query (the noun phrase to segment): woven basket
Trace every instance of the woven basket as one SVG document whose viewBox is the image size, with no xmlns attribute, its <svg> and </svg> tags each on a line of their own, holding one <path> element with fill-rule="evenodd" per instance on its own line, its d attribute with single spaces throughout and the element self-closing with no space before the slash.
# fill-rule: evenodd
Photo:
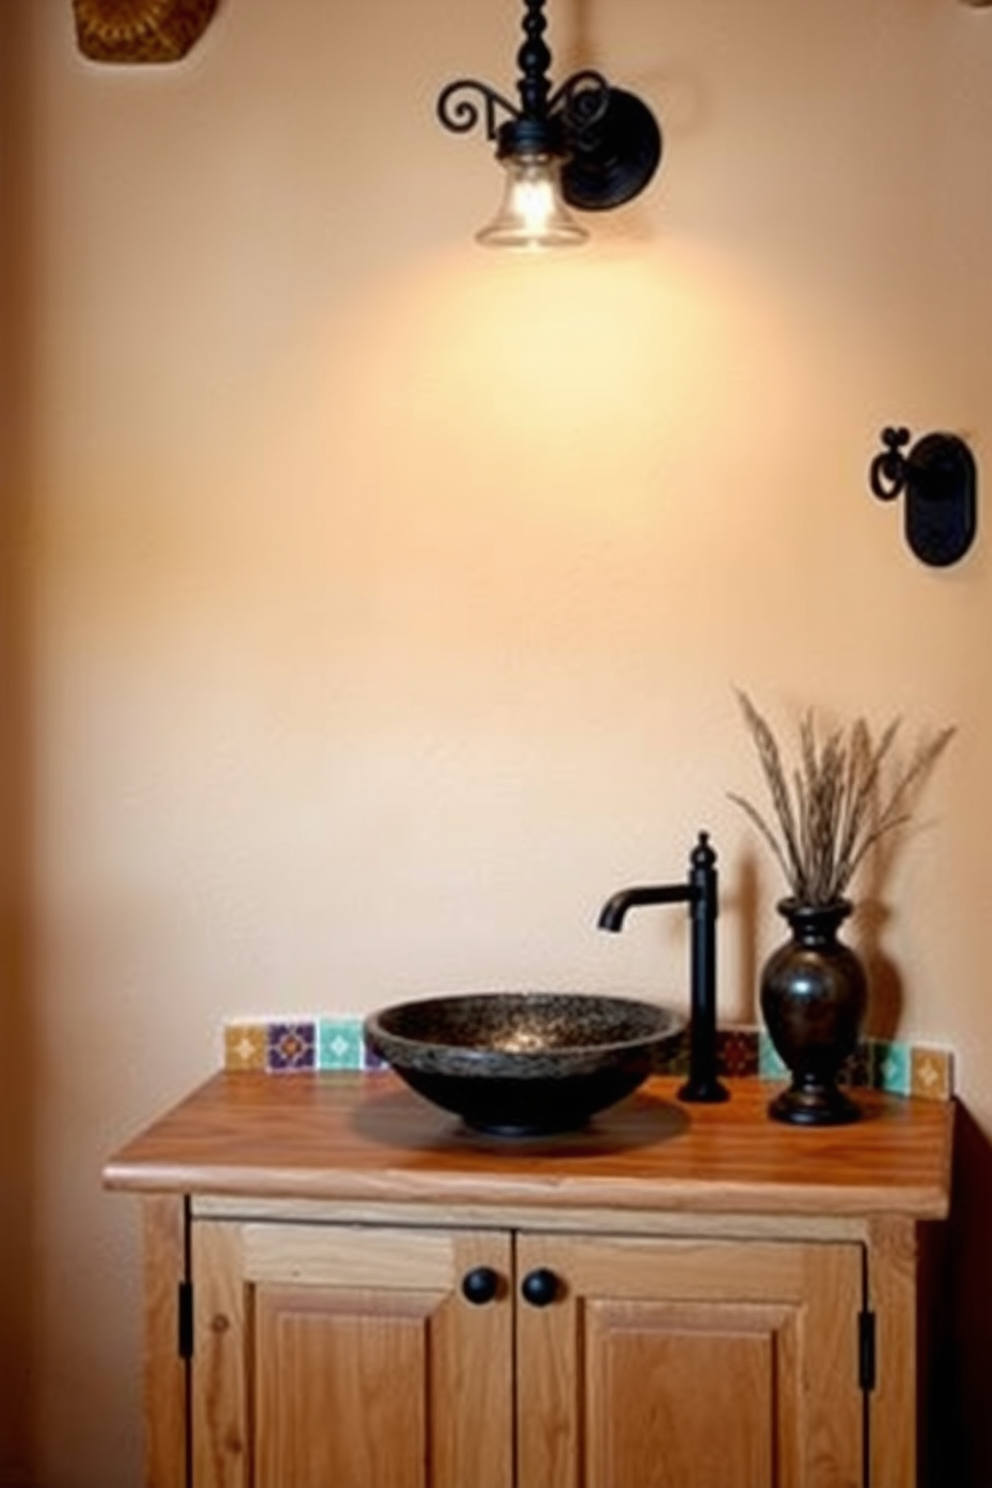
<svg viewBox="0 0 992 1488">
<path fill-rule="evenodd" d="M 185 55 L 204 32 L 216 9 L 218 0 L 73 0 L 77 44 L 83 55 L 95 61 L 118 63 L 158 63 L 175 61 Z"/>
</svg>

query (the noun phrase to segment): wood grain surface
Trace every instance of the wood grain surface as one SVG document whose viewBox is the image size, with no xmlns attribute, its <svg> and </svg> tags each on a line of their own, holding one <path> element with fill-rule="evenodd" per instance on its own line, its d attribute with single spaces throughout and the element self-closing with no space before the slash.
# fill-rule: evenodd
<svg viewBox="0 0 992 1488">
<path fill-rule="evenodd" d="M 225 1195 L 380 1203 L 445 1202 L 454 1204 L 687 1210 L 702 1213 L 947 1217 L 954 1104 L 857 1091 L 864 1119 L 849 1127 L 803 1130 L 770 1121 L 766 1106 L 776 1087 L 756 1079 L 731 1080 L 732 1100 L 717 1106 L 679 1104 L 675 1096 L 679 1081 L 659 1076 L 577 1134 L 540 1139 L 500 1139 L 477 1134 L 408 1090 L 389 1072 L 272 1074 L 222 1071 L 112 1156 L 103 1173 L 107 1187 L 137 1192 Z"/>
</svg>

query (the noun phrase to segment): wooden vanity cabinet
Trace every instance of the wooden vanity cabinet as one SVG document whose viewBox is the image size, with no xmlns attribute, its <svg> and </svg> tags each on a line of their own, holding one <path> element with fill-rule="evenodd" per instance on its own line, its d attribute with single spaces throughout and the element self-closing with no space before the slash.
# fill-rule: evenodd
<svg viewBox="0 0 992 1488">
<path fill-rule="evenodd" d="M 863 1481 L 863 1398 L 858 1372 L 857 1327 L 863 1308 L 863 1254 L 852 1244 L 701 1241 L 366 1226 L 260 1221 L 193 1221 L 192 1233 L 193 1316 L 192 1399 L 193 1483 L 210 1488 L 446 1488 L 618 1488 L 824 1488 Z M 492 1300 L 472 1302 L 461 1284 L 479 1273 L 496 1288 Z M 553 1298 L 538 1306 L 520 1291 L 526 1277 L 542 1279 Z"/>
<path fill-rule="evenodd" d="M 863 1482 L 863 1398 L 858 1374 L 857 1331 L 862 1305 L 862 1256 L 857 1245 L 823 1243 L 534 1236 L 521 1241 L 521 1263 L 561 1270 L 563 1297 L 544 1310 L 522 1305 L 517 1314 L 518 1488 L 829 1488 Z"/>
<path fill-rule="evenodd" d="M 506 1295 L 489 1305 L 466 1303 L 459 1282 L 474 1270 L 485 1268 L 506 1284 L 511 1262 L 511 1241 L 507 1234 L 313 1223 L 195 1221 L 192 1227 L 193 1339 L 191 1376 L 192 1476 L 196 1488 L 425 1488 L 510 1488 L 513 1483 L 513 1336 L 511 1312 Z"/>
<path fill-rule="evenodd" d="M 767 1086 L 738 1081 L 728 1107 L 677 1108 L 671 1083 L 658 1079 L 588 1131 L 556 1142 L 508 1144 L 471 1136 L 385 1076 L 218 1076 L 109 1163 L 107 1183 L 145 1195 L 147 1488 L 857 1488 L 918 1488 L 922 1392 L 921 1239 L 947 1212 L 952 1108 L 867 1095 L 869 1119 L 844 1132 L 793 1132 L 766 1120 Z"/>
</svg>

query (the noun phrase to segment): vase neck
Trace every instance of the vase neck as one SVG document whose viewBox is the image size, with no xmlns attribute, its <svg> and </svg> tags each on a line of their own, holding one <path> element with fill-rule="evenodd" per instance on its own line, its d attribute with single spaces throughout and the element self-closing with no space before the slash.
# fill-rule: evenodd
<svg viewBox="0 0 992 1488">
<path fill-rule="evenodd" d="M 850 901 L 841 898 L 826 904 L 810 904 L 794 898 L 781 900 L 777 907 L 787 922 L 795 938 L 803 944 L 812 945 L 828 943 L 834 940 L 841 924 L 852 912 L 853 907 Z"/>
</svg>

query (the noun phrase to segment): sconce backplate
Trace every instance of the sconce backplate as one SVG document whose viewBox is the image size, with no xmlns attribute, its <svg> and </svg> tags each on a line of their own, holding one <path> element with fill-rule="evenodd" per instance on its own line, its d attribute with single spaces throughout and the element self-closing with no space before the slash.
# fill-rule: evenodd
<svg viewBox="0 0 992 1488">
<path fill-rule="evenodd" d="M 645 187 L 657 170 L 663 150 L 661 131 L 653 113 L 637 96 L 611 86 L 605 111 L 587 130 L 582 127 L 581 118 L 567 121 L 569 157 L 562 169 L 562 190 L 567 203 L 580 210 L 606 210 L 614 208 L 633 198 Z"/>
<path fill-rule="evenodd" d="M 887 502 L 902 494 L 904 498 L 904 524 L 907 543 L 917 558 L 928 566 L 946 567 L 960 560 L 972 546 L 977 530 L 977 466 L 968 445 L 956 435 L 936 432 L 921 437 L 906 454 L 902 452 L 911 437 L 907 428 L 883 429 L 884 452 L 876 456 L 871 465 L 870 482 L 874 495 Z"/>
<path fill-rule="evenodd" d="M 968 446 L 955 436 L 936 433 L 922 437 L 915 445 L 910 457 L 911 472 L 905 495 L 905 526 L 907 543 L 921 561 L 933 566 L 948 566 L 963 557 L 973 542 L 976 527 L 975 464 Z"/>
</svg>

